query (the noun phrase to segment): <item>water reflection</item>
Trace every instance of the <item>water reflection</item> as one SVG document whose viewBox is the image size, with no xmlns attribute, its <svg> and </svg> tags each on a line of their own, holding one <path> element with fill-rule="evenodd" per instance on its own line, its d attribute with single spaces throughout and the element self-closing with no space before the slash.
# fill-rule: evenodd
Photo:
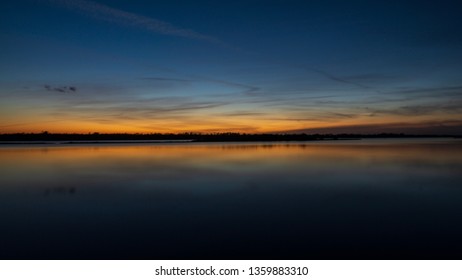
<svg viewBox="0 0 462 280">
<path fill-rule="evenodd" d="M 119 258 L 128 259 L 151 258 L 373 258 L 462 258 L 462 242 L 458 238 L 462 233 L 462 226 L 458 219 L 462 212 L 461 198 L 462 142 L 455 140 L 385 140 L 294 143 L 176 144 L 77 146 L 0 147 L 0 217 L 2 222 L 0 258 Z"/>
</svg>

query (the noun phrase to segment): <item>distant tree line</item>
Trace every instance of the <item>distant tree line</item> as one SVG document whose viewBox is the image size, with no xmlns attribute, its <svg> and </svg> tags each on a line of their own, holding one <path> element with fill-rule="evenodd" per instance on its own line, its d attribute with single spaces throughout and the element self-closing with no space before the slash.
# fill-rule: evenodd
<svg viewBox="0 0 462 280">
<path fill-rule="evenodd" d="M 373 134 L 307 134 L 303 133 L 297 134 L 278 134 L 274 133 L 256 134 L 227 132 L 223 133 L 196 133 L 192 132 L 182 133 L 151 133 L 147 134 L 137 133 L 132 134 L 128 133 L 90 133 L 86 134 L 68 133 L 51 133 L 44 131 L 41 133 L 22 133 L 0 134 L 0 141 L 93 141 L 148 141 L 161 140 L 165 141 L 172 140 L 186 140 L 200 142 L 224 142 L 228 141 L 232 142 L 243 141 L 302 141 L 325 140 L 359 139 L 366 138 L 412 138 L 435 137 L 458 137 L 451 135 L 412 135 L 387 133 Z"/>
</svg>

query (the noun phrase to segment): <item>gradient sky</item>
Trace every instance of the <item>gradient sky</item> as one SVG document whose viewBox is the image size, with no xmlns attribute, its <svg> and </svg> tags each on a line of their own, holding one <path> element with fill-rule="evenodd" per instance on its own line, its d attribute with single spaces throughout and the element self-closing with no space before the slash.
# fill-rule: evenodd
<svg viewBox="0 0 462 280">
<path fill-rule="evenodd" d="M 339 132 L 370 133 L 385 132 L 462 134 L 462 2 L 458 1 L 206 1 L 161 1 L 7 0 L 0 2 L 0 133 L 49 131 L 54 132 L 215 132 L 226 131 L 249 132 Z"/>
</svg>

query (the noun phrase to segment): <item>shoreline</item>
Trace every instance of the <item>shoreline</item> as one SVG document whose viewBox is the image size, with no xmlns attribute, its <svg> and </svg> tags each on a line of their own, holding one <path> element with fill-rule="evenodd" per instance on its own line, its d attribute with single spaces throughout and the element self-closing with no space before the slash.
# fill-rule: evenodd
<svg viewBox="0 0 462 280">
<path fill-rule="evenodd" d="M 386 139 L 392 140 L 405 139 L 461 139 L 460 137 L 450 136 L 411 136 L 407 137 L 367 137 L 345 138 L 331 137 L 333 138 L 295 139 L 180 139 L 158 140 L 29 140 L 11 141 L 0 140 L 0 146 L 15 145 L 71 145 L 81 145 L 104 144 L 179 144 L 202 143 L 246 143 L 269 142 L 279 143 L 290 142 L 313 142 L 336 141 L 359 141 L 357 140 Z"/>
</svg>

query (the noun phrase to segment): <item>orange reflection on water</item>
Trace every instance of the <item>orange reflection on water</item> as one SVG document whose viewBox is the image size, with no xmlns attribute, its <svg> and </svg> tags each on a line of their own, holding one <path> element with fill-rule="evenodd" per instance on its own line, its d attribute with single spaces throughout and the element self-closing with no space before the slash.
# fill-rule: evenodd
<svg viewBox="0 0 462 280">
<path fill-rule="evenodd" d="M 427 159 L 430 153 L 433 160 L 459 161 L 460 157 L 460 142 L 440 140 L 435 142 L 427 142 L 420 140 L 416 142 L 405 142 L 398 140 L 392 140 L 388 143 L 382 143 L 378 140 L 350 140 L 348 141 L 334 141 L 291 143 L 216 143 L 206 144 L 202 143 L 186 144 L 122 144 L 100 145 L 87 144 L 67 146 L 61 145 L 35 146 L 13 146 L 0 148 L 0 163 L 2 168 L 26 166 L 33 165 L 42 166 L 48 164 L 60 164 L 65 163 L 72 164 L 83 163 L 91 165 L 121 161 L 156 161 L 181 165 L 186 164 L 201 164 L 209 163 L 213 166 L 219 163 L 246 161 L 259 162 L 268 162 L 311 160 L 368 160 L 380 159 L 385 160 L 399 159 L 406 160 L 418 160 Z"/>
<path fill-rule="evenodd" d="M 237 177 L 262 176 L 272 176 L 297 178 L 307 174 L 316 175 L 328 173 L 341 175 L 352 174 L 359 176 L 365 172 L 389 172 L 408 169 L 414 172 L 452 172 L 462 166 L 462 149 L 459 140 L 425 140 L 407 141 L 403 140 L 335 141 L 292 143 L 238 143 L 148 144 L 84 145 L 66 146 L 54 145 L 30 147 L 17 146 L 0 148 L 0 182 L 3 187 L 12 186 L 31 187 L 72 183 L 110 184 L 116 182 L 132 183 L 161 181 L 166 182 L 179 182 L 183 180 L 238 180 Z"/>
</svg>

